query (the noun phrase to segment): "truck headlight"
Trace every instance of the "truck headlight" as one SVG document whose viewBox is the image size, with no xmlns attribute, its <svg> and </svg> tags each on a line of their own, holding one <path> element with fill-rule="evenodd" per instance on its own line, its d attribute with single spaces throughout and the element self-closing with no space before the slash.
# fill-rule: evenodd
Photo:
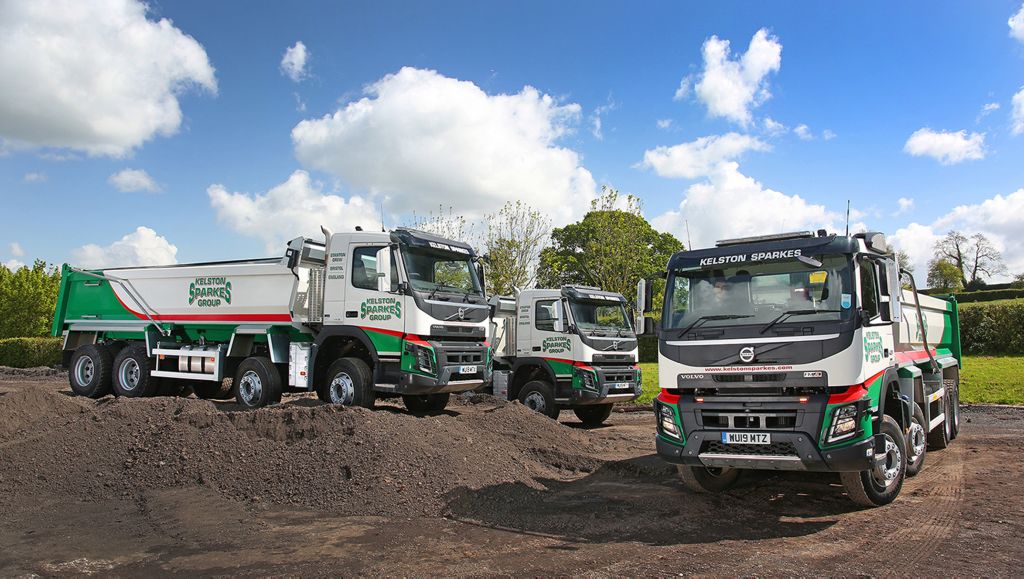
<svg viewBox="0 0 1024 579">
<path fill-rule="evenodd" d="M 431 349 L 416 345 L 416 361 L 417 369 L 428 374 L 435 374 L 434 352 Z"/>
<path fill-rule="evenodd" d="M 674 418 L 675 416 L 673 411 L 666 406 L 661 405 L 659 412 L 659 421 L 660 427 L 663 433 L 672 438 L 681 439 L 678 427 L 676 426 Z"/>
<path fill-rule="evenodd" d="M 857 428 L 857 411 L 856 404 L 851 404 L 836 408 L 833 413 L 832 424 L 829 434 L 828 441 L 832 442 L 844 439 L 855 435 Z"/>
<path fill-rule="evenodd" d="M 581 387 L 585 389 L 596 390 L 597 388 L 597 380 L 594 372 L 577 368 L 576 372 L 579 377 Z"/>
</svg>

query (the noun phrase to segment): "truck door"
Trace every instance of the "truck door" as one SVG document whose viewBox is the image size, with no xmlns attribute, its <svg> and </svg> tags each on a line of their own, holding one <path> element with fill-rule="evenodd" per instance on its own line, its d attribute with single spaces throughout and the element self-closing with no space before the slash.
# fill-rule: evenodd
<svg viewBox="0 0 1024 579">
<path fill-rule="evenodd" d="M 567 395 L 563 388 L 570 388 L 573 370 L 572 362 L 574 355 L 572 350 L 573 340 L 564 330 L 566 314 L 563 310 L 561 298 L 555 297 L 534 299 L 532 310 L 534 321 L 531 331 L 532 355 L 545 358 L 555 374 L 558 383 L 556 387 L 556 399 Z"/>
<path fill-rule="evenodd" d="M 378 356 L 385 358 L 400 356 L 406 313 L 403 297 L 397 293 L 399 280 L 394 252 L 390 252 L 389 263 L 383 264 L 390 272 L 390 286 L 387 291 L 379 291 L 378 281 L 383 273 L 377 259 L 387 244 L 351 242 L 349 246 L 350 263 L 345 298 L 345 321 L 364 330 L 376 348 Z"/>
</svg>

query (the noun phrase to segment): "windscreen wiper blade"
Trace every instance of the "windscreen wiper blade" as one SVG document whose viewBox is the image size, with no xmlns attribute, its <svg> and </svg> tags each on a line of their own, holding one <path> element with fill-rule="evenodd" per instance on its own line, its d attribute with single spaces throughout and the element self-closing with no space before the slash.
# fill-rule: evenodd
<svg viewBox="0 0 1024 579">
<path fill-rule="evenodd" d="M 769 329 L 786 318 L 799 315 L 811 315 L 819 313 L 838 313 L 842 310 L 830 309 L 803 309 L 799 310 L 789 310 L 784 312 L 766 324 L 760 331 L 762 335 Z"/>
<path fill-rule="evenodd" d="M 754 317 L 753 315 L 729 314 L 720 314 L 718 315 L 706 315 L 700 317 L 684 329 L 679 335 L 680 338 L 689 332 L 689 331 L 703 322 L 709 321 L 722 320 L 745 318 Z"/>
</svg>

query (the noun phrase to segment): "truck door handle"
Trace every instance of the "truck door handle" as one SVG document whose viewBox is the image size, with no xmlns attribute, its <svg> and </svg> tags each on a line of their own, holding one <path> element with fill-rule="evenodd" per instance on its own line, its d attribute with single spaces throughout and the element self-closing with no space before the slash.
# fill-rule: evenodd
<svg viewBox="0 0 1024 579">
<path fill-rule="evenodd" d="M 534 351 L 541 351 L 541 347 L 537 346 L 535 346 L 531 349 Z"/>
<path fill-rule="evenodd" d="M 345 315 L 347 319 L 348 318 L 355 318 L 358 316 L 358 312 L 353 310 L 354 311 L 346 311 Z"/>
</svg>

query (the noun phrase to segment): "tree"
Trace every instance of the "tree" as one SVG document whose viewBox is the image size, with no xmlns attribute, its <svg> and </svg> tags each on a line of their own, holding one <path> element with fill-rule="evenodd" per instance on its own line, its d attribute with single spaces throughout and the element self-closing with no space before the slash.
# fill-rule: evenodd
<svg viewBox="0 0 1024 579">
<path fill-rule="evenodd" d="M 927 281 L 930 288 L 952 293 L 963 289 L 962 276 L 961 270 L 951 261 L 944 259 L 936 259 L 930 260 Z"/>
<path fill-rule="evenodd" d="M 908 253 L 903 250 L 899 250 L 896 254 L 898 266 L 900 270 L 909 273 L 913 273 L 914 269 L 911 259 Z"/>
<path fill-rule="evenodd" d="M 486 215 L 486 230 L 484 242 L 485 251 L 488 256 L 486 282 L 489 295 L 509 295 L 515 292 L 515 288 L 524 289 L 532 286 L 536 278 L 538 260 L 550 234 L 551 220 L 547 217 L 518 200 L 507 202 L 497 213 Z"/>
<path fill-rule="evenodd" d="M 450 205 L 446 214 L 443 206 L 439 205 L 438 213 L 429 212 L 427 216 L 418 216 L 414 213 L 411 220 L 405 226 L 434 234 L 455 241 L 467 241 L 473 234 L 472 226 L 467 227 L 466 219 L 461 215 L 454 214 L 453 209 Z"/>
<path fill-rule="evenodd" d="M 48 266 L 44 261 L 36 260 L 32 267 L 22 267 L 12 271 L 0 263 L 0 338 L 42 336 L 49 333 L 53 318 L 60 281 L 60 270 Z"/>
<path fill-rule="evenodd" d="M 1017 288 L 1024 289 L 1024 273 L 1020 273 L 1015 275 L 1013 280 L 1011 283 L 1012 287 Z"/>
<path fill-rule="evenodd" d="M 651 278 L 664 270 L 671 255 L 683 249 L 683 244 L 671 234 L 657 232 L 641 214 L 641 201 L 630 194 L 622 198 L 616 190 L 605 187 L 600 198 L 592 202 L 591 209 L 581 221 L 553 230 L 551 234 L 552 245 L 541 251 L 538 281 L 541 286 L 558 287 L 564 284 L 584 284 L 623 294 L 635 310 L 635 287 L 640 278 Z M 664 282 L 658 279 L 654 289 L 657 296 L 664 291 Z M 661 303 L 656 297 L 654 306 Z"/>
<path fill-rule="evenodd" d="M 983 280 L 982 276 L 989 277 L 1003 273 L 1006 269 L 1002 262 L 1002 258 L 1000 253 L 982 233 L 976 233 L 969 238 L 958 231 L 952 230 L 947 233 L 945 237 L 937 242 L 934 249 L 936 260 L 948 262 L 955 266 L 960 273 L 960 287 L 978 287 Z"/>
</svg>

